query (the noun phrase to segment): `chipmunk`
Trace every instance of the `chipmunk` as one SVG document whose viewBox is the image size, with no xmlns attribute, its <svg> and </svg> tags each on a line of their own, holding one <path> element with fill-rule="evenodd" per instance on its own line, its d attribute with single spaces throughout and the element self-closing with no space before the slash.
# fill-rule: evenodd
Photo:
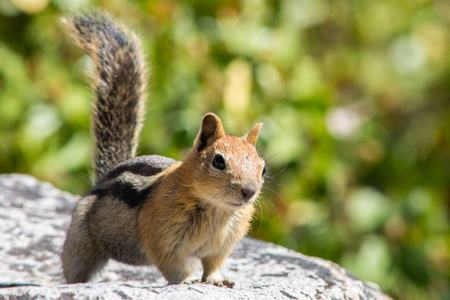
<svg viewBox="0 0 450 300">
<path fill-rule="evenodd" d="M 93 163 L 96 180 L 94 187 L 80 198 L 73 213 L 62 253 L 63 274 L 68 283 L 86 282 L 111 259 L 133 265 L 155 264 L 170 284 L 178 284 L 186 281 L 192 270 L 192 259 L 199 259 L 203 267 L 202 282 L 232 287 L 234 283 L 223 278 L 220 272 L 221 266 L 238 241 L 246 235 L 254 212 L 254 203 L 260 192 L 264 181 L 265 163 L 255 149 L 262 123 L 256 124 L 247 135 L 241 138 L 225 134 L 220 118 L 212 113 L 204 115 L 198 135 L 191 150 L 183 161 L 155 155 L 135 157 L 144 114 L 146 69 L 139 39 L 125 28 L 115 23 L 107 14 L 95 12 L 64 17 L 63 22 L 81 47 L 92 59 L 95 67 L 93 88 L 96 96 L 92 124 L 92 130 L 96 152 Z"/>
</svg>

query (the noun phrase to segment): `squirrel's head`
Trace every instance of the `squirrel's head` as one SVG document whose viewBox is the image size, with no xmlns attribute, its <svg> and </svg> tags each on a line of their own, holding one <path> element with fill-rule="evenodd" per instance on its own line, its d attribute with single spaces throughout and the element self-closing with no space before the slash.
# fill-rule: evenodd
<svg viewBox="0 0 450 300">
<path fill-rule="evenodd" d="M 191 190 L 194 196 L 212 205 L 234 209 L 237 209 L 253 202 L 258 196 L 260 192 L 264 181 L 265 167 L 265 162 L 258 154 L 255 147 L 260 131 L 262 127 L 262 123 L 256 124 L 248 134 L 243 137 L 230 136 L 225 134 L 220 118 L 212 113 L 208 113 L 203 118 L 200 131 L 196 139 L 193 147 L 187 158 L 186 163 L 196 168 L 191 169 L 193 182 Z"/>
</svg>

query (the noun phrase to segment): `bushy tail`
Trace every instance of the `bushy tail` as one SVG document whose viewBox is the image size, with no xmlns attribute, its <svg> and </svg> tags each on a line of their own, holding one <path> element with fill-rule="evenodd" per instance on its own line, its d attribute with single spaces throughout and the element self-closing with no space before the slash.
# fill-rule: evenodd
<svg viewBox="0 0 450 300">
<path fill-rule="evenodd" d="M 117 24 L 107 15 L 103 13 L 95 12 L 78 15 L 73 15 L 62 19 L 62 23 L 66 25 L 84 52 L 92 58 L 94 63 L 94 80 L 93 87 L 96 97 L 94 104 L 94 111 L 92 119 L 92 131 L 96 148 L 96 152 L 94 160 L 94 170 L 97 181 L 116 165 L 125 160 L 135 157 L 140 131 L 142 125 L 145 109 L 146 67 L 139 40 L 135 35 Z"/>
</svg>

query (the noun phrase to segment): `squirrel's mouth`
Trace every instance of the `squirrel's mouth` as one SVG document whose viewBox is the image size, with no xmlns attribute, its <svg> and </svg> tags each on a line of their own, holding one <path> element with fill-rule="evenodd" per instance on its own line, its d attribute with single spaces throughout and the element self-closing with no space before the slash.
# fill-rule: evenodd
<svg viewBox="0 0 450 300">
<path fill-rule="evenodd" d="M 249 200 L 245 200 L 237 202 L 231 201 L 226 201 L 228 205 L 229 205 L 235 208 L 242 207 L 246 205 L 251 203 L 253 201 Z"/>
<path fill-rule="evenodd" d="M 237 203 L 229 201 L 227 201 L 228 204 L 234 207 L 239 207 L 244 205 L 244 203 Z"/>
</svg>

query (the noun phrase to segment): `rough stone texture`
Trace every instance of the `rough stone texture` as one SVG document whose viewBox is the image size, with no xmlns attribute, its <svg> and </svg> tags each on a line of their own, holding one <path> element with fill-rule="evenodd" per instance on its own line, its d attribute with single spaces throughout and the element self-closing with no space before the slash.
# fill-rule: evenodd
<svg viewBox="0 0 450 300">
<path fill-rule="evenodd" d="M 238 244 L 232 256 L 228 258 L 223 269 L 225 276 L 235 281 L 237 285 L 234 289 L 222 288 L 199 283 L 168 286 L 155 267 L 132 267 L 112 261 L 105 268 L 90 284 L 65 285 L 62 276 L 59 256 L 70 219 L 70 214 L 76 201 L 76 197 L 58 190 L 48 183 L 44 183 L 26 175 L 9 174 L 0 176 L 0 299 L 70 299 L 74 298 L 93 299 L 217 299 L 390 299 L 374 284 L 360 281 L 344 269 L 333 263 L 319 258 L 309 257 L 269 243 L 247 238 Z M 39 286 L 28 286 L 6 287 L 13 284 L 31 284 Z M 200 270 L 193 276 L 199 278 Z"/>
</svg>

